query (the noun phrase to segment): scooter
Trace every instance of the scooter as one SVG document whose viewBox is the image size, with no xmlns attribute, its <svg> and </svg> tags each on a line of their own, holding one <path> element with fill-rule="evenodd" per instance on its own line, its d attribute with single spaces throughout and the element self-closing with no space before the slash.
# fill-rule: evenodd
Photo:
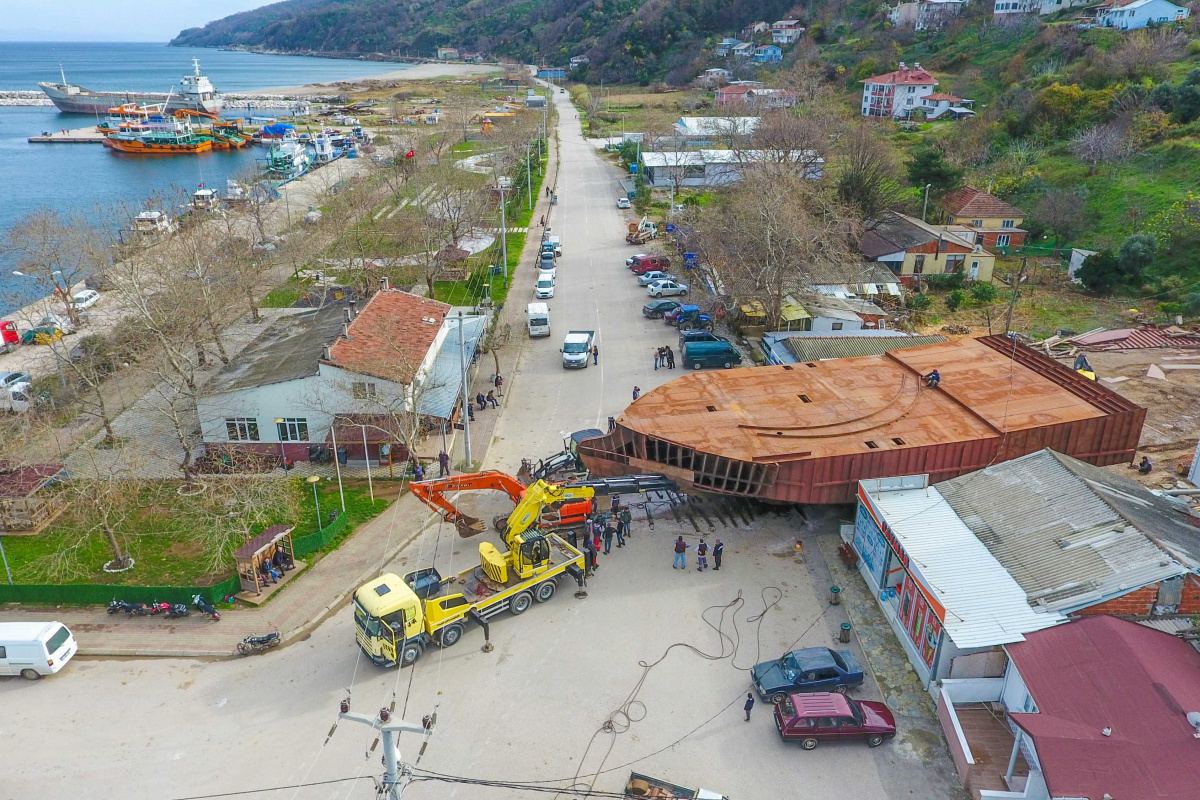
<svg viewBox="0 0 1200 800">
<path fill-rule="evenodd" d="M 279 632 L 273 632 L 263 636 L 249 636 L 237 645 L 238 652 L 243 655 L 260 652 L 267 649 L 273 648 L 281 643 L 281 638 Z"/>
<path fill-rule="evenodd" d="M 193 596 L 193 603 L 198 610 L 203 614 L 209 617 L 214 621 L 220 621 L 220 615 L 216 608 L 204 598 L 200 594 Z"/>
<path fill-rule="evenodd" d="M 146 605 L 141 603 L 133 603 L 125 601 L 121 601 L 114 598 L 110 603 L 107 613 L 111 615 L 122 611 L 128 616 L 145 616 L 152 613 Z"/>
</svg>

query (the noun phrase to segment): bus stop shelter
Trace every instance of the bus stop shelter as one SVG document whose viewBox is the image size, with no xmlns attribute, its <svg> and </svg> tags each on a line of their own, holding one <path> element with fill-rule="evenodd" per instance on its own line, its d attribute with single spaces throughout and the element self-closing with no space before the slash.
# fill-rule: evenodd
<svg viewBox="0 0 1200 800">
<path fill-rule="evenodd" d="M 264 602 L 271 594 L 298 573 L 297 567 L 303 568 L 304 564 L 295 560 L 291 535 L 294 529 L 293 525 L 282 524 L 271 526 L 236 550 L 234 556 L 242 591 L 236 596 L 253 604 Z M 264 564 L 270 566 L 279 576 L 273 575 Z"/>
</svg>

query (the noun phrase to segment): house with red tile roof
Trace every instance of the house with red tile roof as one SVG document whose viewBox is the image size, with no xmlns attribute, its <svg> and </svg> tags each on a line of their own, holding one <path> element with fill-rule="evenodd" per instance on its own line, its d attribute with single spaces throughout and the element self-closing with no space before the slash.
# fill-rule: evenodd
<svg viewBox="0 0 1200 800">
<path fill-rule="evenodd" d="M 1024 245 L 1027 231 L 1021 228 L 1025 212 L 989 193 L 970 186 L 966 186 L 948 194 L 944 199 L 942 205 L 948 216 L 948 224 L 966 226 L 975 233 L 975 242 L 986 248 L 1017 248 Z"/>
<path fill-rule="evenodd" d="M 898 71 L 873 76 L 863 80 L 862 116 L 874 117 L 907 118 L 915 111 L 923 108 L 922 99 L 935 91 L 939 81 L 916 62 L 910 67 L 904 62 L 900 62 Z"/>
<path fill-rule="evenodd" d="M 1200 783 L 1199 732 L 1188 712 L 1200 712 L 1200 653 L 1188 641 L 1149 626 L 1105 615 L 1089 617 L 1023 635 L 1025 640 L 1004 645 L 1003 652 L 982 654 L 974 674 L 944 681 L 937 699 L 938 714 L 962 783 L 975 797 L 1036 798 L 1104 800 L 1196 797 Z"/>
<path fill-rule="evenodd" d="M 422 418 L 452 419 L 457 410 L 462 381 L 458 367 L 460 334 L 470 359 L 486 326 L 483 317 L 465 317 L 463 327 L 448 318 L 450 305 L 386 286 L 369 299 L 359 312 L 354 301 L 277 317 L 257 338 L 202 387 L 197 404 L 204 444 L 234 450 L 245 450 L 304 461 L 325 456 L 338 431 L 357 424 L 364 436 L 354 441 L 337 441 L 338 446 L 347 448 L 351 459 L 364 459 L 364 448 L 371 461 L 386 463 L 388 450 L 395 460 L 406 445 L 403 438 L 397 439 L 397 429 L 416 430 Z M 363 420 L 391 419 L 388 425 Z"/>
<path fill-rule="evenodd" d="M 961 98 L 947 93 L 935 92 L 925 96 L 922 100 L 922 109 L 929 120 L 938 119 L 944 116 L 949 119 L 959 119 L 974 116 L 975 112 L 970 107 L 974 101 Z"/>
</svg>

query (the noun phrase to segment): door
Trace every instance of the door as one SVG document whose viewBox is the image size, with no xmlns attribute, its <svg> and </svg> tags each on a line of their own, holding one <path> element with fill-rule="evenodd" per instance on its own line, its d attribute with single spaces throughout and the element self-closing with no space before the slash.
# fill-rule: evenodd
<svg viewBox="0 0 1200 800">
<path fill-rule="evenodd" d="M 8 649 L 6 646 L 0 646 L 0 676 L 5 676 L 18 674 L 12 670 L 9 662 Z"/>
<path fill-rule="evenodd" d="M 812 687 L 807 687 L 813 691 L 833 692 L 836 688 L 838 681 L 838 674 L 837 670 L 830 668 L 815 670 Z"/>
<path fill-rule="evenodd" d="M 969 270 L 968 279 L 973 281 L 977 279 L 979 270 L 979 260 L 972 260 L 971 265 Z"/>
</svg>

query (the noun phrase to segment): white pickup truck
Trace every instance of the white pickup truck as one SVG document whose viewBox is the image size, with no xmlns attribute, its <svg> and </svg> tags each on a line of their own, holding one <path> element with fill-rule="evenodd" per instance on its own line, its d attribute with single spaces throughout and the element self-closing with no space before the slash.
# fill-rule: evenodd
<svg viewBox="0 0 1200 800">
<path fill-rule="evenodd" d="M 594 338 L 594 331 L 569 331 L 564 340 L 563 347 L 559 350 L 562 354 L 562 363 L 564 368 L 587 368 L 591 355 Z"/>
</svg>

